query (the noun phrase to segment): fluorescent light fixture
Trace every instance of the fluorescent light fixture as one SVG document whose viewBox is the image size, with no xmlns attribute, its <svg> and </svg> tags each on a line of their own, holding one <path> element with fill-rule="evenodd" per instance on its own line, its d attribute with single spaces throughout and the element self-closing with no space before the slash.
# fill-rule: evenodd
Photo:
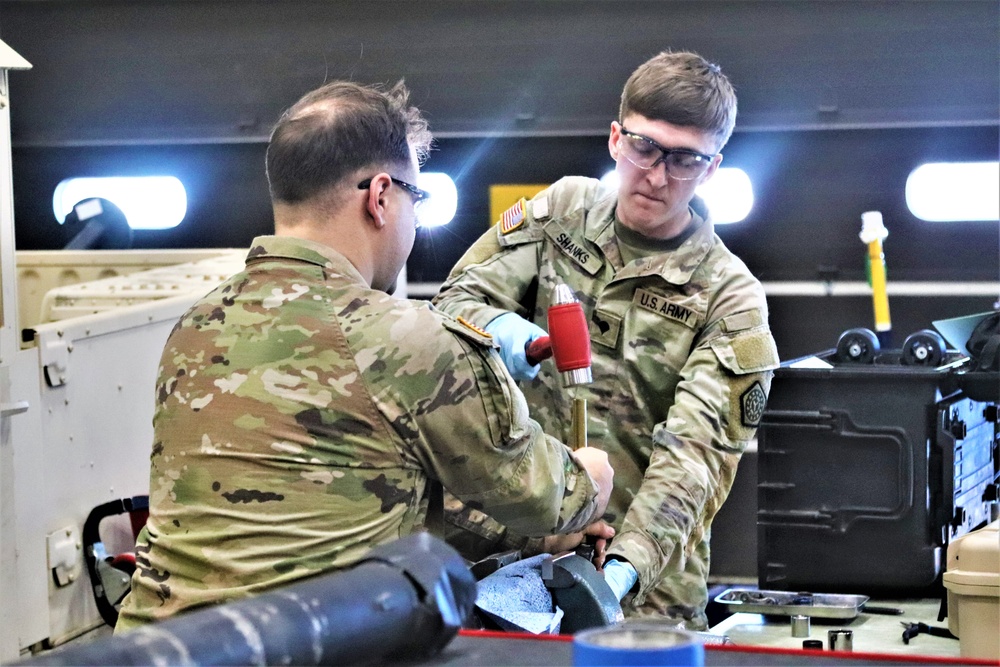
<svg viewBox="0 0 1000 667">
<path fill-rule="evenodd" d="M 714 224 L 727 224 L 742 221 L 749 214 L 754 202 L 752 184 L 747 174 L 739 168 L 719 168 L 710 180 L 697 188 L 696 193 L 703 198 L 711 214 Z M 608 190 L 617 190 L 621 179 L 616 170 L 611 170 L 600 179 L 601 187 Z"/>
<path fill-rule="evenodd" d="M 138 177 L 87 177 L 66 179 L 59 183 L 53 195 L 53 209 L 56 219 L 62 224 L 74 205 L 87 198 L 99 197 L 111 201 L 121 209 L 132 229 L 162 230 L 175 227 L 185 218 L 187 203 L 186 192 L 180 180 L 172 176 L 142 176 Z"/>
<path fill-rule="evenodd" d="M 727 224 L 739 222 L 746 218 L 754 205 L 754 197 L 752 185 L 749 176 L 740 168 L 724 168 L 720 167 L 709 181 L 697 187 L 696 192 L 706 203 L 712 220 L 715 224 Z"/>
<path fill-rule="evenodd" d="M 1000 221 L 1000 162 L 982 162 L 926 163 L 913 170 L 907 178 L 905 189 L 906 203 L 911 213 L 921 220 L 938 222 L 963 221 Z"/>
<path fill-rule="evenodd" d="M 447 174 L 439 172 L 427 172 L 418 174 L 418 186 L 431 194 L 430 198 L 422 204 L 418 210 L 418 218 L 422 227 L 438 227 L 448 224 L 454 217 L 457 210 L 457 189 L 453 180 Z"/>
<path fill-rule="evenodd" d="M 605 190 L 617 191 L 620 183 L 620 177 L 616 170 L 612 169 L 606 173 L 600 179 L 601 188 Z"/>
</svg>

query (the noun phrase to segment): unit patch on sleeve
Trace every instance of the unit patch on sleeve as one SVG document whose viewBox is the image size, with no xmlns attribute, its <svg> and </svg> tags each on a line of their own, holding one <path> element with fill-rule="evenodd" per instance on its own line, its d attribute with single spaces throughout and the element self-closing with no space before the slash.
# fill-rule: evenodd
<svg viewBox="0 0 1000 667">
<path fill-rule="evenodd" d="M 752 384 L 741 396 L 741 421 L 744 427 L 755 428 L 759 426 L 765 408 L 766 400 L 766 395 L 759 381 Z"/>
<path fill-rule="evenodd" d="M 505 235 L 517 229 L 522 226 L 525 220 L 525 201 L 523 198 L 502 214 L 499 222 L 501 235 Z"/>
</svg>

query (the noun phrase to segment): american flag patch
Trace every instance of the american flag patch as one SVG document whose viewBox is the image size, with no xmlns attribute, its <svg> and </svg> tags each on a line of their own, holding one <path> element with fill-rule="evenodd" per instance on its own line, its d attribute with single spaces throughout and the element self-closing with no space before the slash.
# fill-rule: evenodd
<svg viewBox="0 0 1000 667">
<path fill-rule="evenodd" d="M 518 228 L 524 223 L 525 217 L 525 200 L 522 198 L 514 205 L 502 214 L 499 222 L 500 226 L 500 233 L 504 235 L 513 231 Z"/>
</svg>

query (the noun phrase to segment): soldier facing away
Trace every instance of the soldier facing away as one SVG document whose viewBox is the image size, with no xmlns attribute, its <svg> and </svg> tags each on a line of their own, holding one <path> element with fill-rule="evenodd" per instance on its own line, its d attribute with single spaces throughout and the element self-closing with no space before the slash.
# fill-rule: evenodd
<svg viewBox="0 0 1000 667">
<path fill-rule="evenodd" d="M 593 445 L 606 449 L 617 474 L 606 520 L 618 530 L 607 552 L 606 576 L 628 594 L 622 602 L 627 616 L 667 617 L 688 628 L 704 629 L 711 521 L 730 491 L 740 456 L 755 434 L 779 357 L 769 329 L 765 297 L 760 283 L 714 232 L 709 213 L 694 189 L 714 175 L 736 120 L 736 95 L 719 67 L 692 53 L 662 52 L 639 67 L 624 85 L 618 119 L 611 123 L 608 145 L 621 183 L 615 192 L 604 189 L 596 179 L 564 177 L 529 201 L 520 201 L 461 258 L 434 301 L 439 307 L 485 328 L 498 339 L 505 363 L 524 388 L 531 410 L 547 431 L 570 437 L 572 393 L 563 390 L 554 365 L 530 366 L 524 355 L 525 344 L 542 335 L 555 284 L 566 283 L 582 302 L 591 329 L 593 383 L 573 390 L 589 400 L 589 436 Z M 532 545 L 516 527 L 449 500 L 450 541 L 466 553 Z"/>
<path fill-rule="evenodd" d="M 396 299 L 389 293 L 414 243 L 417 204 L 428 195 L 417 187 L 418 158 L 429 149 L 431 136 L 402 83 L 389 90 L 335 81 L 306 95 L 280 117 L 267 148 L 267 169 L 275 220 L 275 235 L 255 238 L 243 269 L 194 305 L 174 327 L 163 352 L 156 388 L 149 519 L 137 541 L 135 573 L 115 630 L 123 630 L 185 610 L 250 594 L 320 572 L 351 565 L 371 548 L 422 528 L 428 512 L 429 488 L 439 482 L 470 506 L 480 508 L 524 534 L 537 536 L 582 531 L 605 512 L 614 476 L 605 454 L 596 450 L 573 453 L 529 417 L 526 401 L 499 358 L 492 337 L 469 323 L 446 316 L 427 303 Z M 598 524 L 594 534 L 609 538 L 611 530 Z"/>
</svg>

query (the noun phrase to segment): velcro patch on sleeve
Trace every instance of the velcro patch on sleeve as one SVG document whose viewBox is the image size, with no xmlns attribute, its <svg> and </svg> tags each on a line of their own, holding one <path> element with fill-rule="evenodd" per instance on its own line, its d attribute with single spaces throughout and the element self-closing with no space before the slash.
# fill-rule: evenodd
<svg viewBox="0 0 1000 667">
<path fill-rule="evenodd" d="M 505 235 L 517 229 L 523 225 L 525 220 L 525 200 L 522 198 L 510 208 L 503 213 L 499 221 L 499 230 L 501 235 Z"/>
<path fill-rule="evenodd" d="M 710 344 L 722 365 L 737 375 L 773 370 L 779 366 L 779 357 L 773 338 L 767 329 L 752 329 L 752 330 L 730 335 L 726 335 L 715 338 Z"/>
<path fill-rule="evenodd" d="M 722 321 L 722 327 L 725 332 L 732 333 L 754 328 L 762 325 L 765 323 L 760 310 L 754 309 L 727 316 Z"/>
</svg>

